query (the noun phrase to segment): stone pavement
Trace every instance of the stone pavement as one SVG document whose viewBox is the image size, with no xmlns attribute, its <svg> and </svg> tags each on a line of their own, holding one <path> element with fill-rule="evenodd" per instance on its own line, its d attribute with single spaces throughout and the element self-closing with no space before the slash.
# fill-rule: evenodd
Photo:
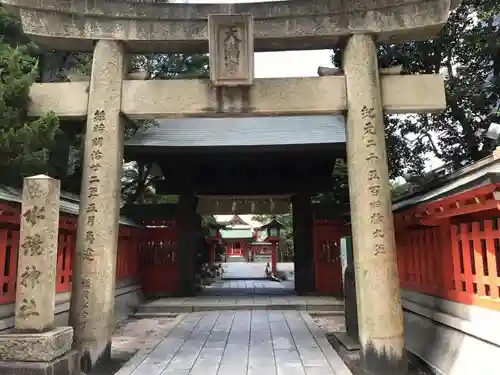
<svg viewBox="0 0 500 375">
<path fill-rule="evenodd" d="M 298 311 L 214 311 L 187 314 L 154 349 L 137 353 L 116 375 L 287 375 L 350 375 L 352 374 L 307 313 Z"/>
<path fill-rule="evenodd" d="M 223 279 L 262 279 L 266 277 L 265 273 L 266 263 L 262 263 L 234 262 L 230 262 L 226 263 L 221 263 L 224 270 Z"/>
<path fill-rule="evenodd" d="M 262 279 L 266 277 L 265 273 L 266 263 L 256 262 L 251 263 L 245 262 L 229 262 L 227 263 L 221 263 L 224 270 L 223 278 L 227 280 L 228 279 L 238 280 L 249 279 Z M 290 279 L 294 278 L 294 262 L 284 262 L 282 263 L 277 263 L 277 270 L 283 272 Z"/>
</svg>

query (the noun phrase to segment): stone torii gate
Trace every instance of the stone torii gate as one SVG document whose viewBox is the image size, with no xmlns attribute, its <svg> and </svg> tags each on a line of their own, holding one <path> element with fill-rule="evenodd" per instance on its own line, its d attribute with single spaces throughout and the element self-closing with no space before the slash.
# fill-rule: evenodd
<svg viewBox="0 0 500 375">
<path fill-rule="evenodd" d="M 403 319 L 398 280 L 383 118 L 383 113 L 430 112 L 445 109 L 444 80 L 436 75 L 405 76 L 380 74 L 377 64 L 376 43 L 427 39 L 435 35 L 446 22 L 449 12 L 459 5 L 460 0 L 387 0 L 353 1 L 329 0 L 226 4 L 158 4 L 152 1 L 0 0 L 5 6 L 20 15 L 24 32 L 40 45 L 50 49 L 94 53 L 92 74 L 88 81 L 36 84 L 32 86 L 30 115 L 37 116 L 52 109 L 61 119 L 87 119 L 86 143 L 71 310 L 72 325 L 75 329 L 75 346 L 81 353 L 86 370 L 108 351 L 112 330 L 120 186 L 123 146 L 123 126 L 125 120 L 181 116 L 267 116 L 347 113 L 347 146 L 358 307 L 359 332 L 363 358 L 368 370 L 376 375 L 401 374 L 406 373 L 403 332 Z M 308 78 L 253 79 L 253 51 L 276 51 L 332 48 L 336 43 L 344 43 L 343 75 Z M 205 53 L 210 51 L 211 80 L 139 81 L 128 75 L 127 55 L 134 53 Z"/>
</svg>

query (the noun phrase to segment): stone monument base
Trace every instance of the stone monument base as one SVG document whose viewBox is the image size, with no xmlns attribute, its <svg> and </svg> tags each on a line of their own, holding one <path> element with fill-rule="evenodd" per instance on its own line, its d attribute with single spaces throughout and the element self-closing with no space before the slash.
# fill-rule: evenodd
<svg viewBox="0 0 500 375">
<path fill-rule="evenodd" d="M 0 335 L 0 361 L 16 361 L 39 362 L 49 362 L 63 355 L 71 350 L 73 338 L 73 327 L 58 327 L 49 331 L 40 333 L 26 333 L 14 332 Z"/>
<path fill-rule="evenodd" d="M 347 332 L 335 332 L 334 335 L 338 342 L 348 351 L 356 351 L 360 350 L 360 346 L 359 342 L 348 335 Z"/>
<path fill-rule="evenodd" d="M 79 354 L 77 350 L 72 350 L 61 356 L 49 362 L 5 361 L 0 361 L 0 374 L 5 375 L 79 375 L 81 374 L 79 366 Z"/>
<path fill-rule="evenodd" d="M 0 374 L 5 375 L 69 375 L 78 374 L 78 352 L 71 350 L 73 338 L 73 327 L 58 327 L 49 331 L 40 333 L 29 333 L 13 332 L 0 335 Z"/>
</svg>

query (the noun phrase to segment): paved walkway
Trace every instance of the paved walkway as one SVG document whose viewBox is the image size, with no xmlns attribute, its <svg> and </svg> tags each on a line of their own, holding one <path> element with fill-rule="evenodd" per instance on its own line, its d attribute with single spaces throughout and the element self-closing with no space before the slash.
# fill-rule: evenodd
<svg viewBox="0 0 500 375">
<path fill-rule="evenodd" d="M 351 373 L 307 313 L 296 311 L 216 311 L 211 312 L 187 314 L 155 348 L 137 354 L 115 375 L 274 375 L 351 375 Z"/>
<path fill-rule="evenodd" d="M 221 264 L 224 269 L 223 279 L 261 279 L 266 277 L 265 272 L 266 267 L 266 263 L 255 262 L 251 263 L 247 262 L 230 262 Z M 278 271 L 282 271 L 286 274 L 288 278 L 293 278 L 294 264 L 290 262 L 286 263 L 277 263 L 277 267 Z"/>
<path fill-rule="evenodd" d="M 265 273 L 266 263 L 262 263 L 234 262 L 230 262 L 226 263 L 221 263 L 224 270 L 223 279 L 261 279 L 266 277 Z"/>
</svg>

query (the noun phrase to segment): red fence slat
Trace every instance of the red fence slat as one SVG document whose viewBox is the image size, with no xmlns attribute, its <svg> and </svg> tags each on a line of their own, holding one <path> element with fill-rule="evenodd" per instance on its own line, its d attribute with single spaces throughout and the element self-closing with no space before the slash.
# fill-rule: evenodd
<svg viewBox="0 0 500 375">
<path fill-rule="evenodd" d="M 468 222 L 453 225 L 445 222 L 439 227 L 407 227 L 398 231 L 396 238 L 400 283 L 403 288 L 465 304 L 476 305 L 492 309 L 500 310 L 499 290 L 500 286 L 500 268 L 498 256 L 500 249 L 500 231 L 492 228 L 499 228 L 500 224 L 499 219 Z"/>
</svg>

